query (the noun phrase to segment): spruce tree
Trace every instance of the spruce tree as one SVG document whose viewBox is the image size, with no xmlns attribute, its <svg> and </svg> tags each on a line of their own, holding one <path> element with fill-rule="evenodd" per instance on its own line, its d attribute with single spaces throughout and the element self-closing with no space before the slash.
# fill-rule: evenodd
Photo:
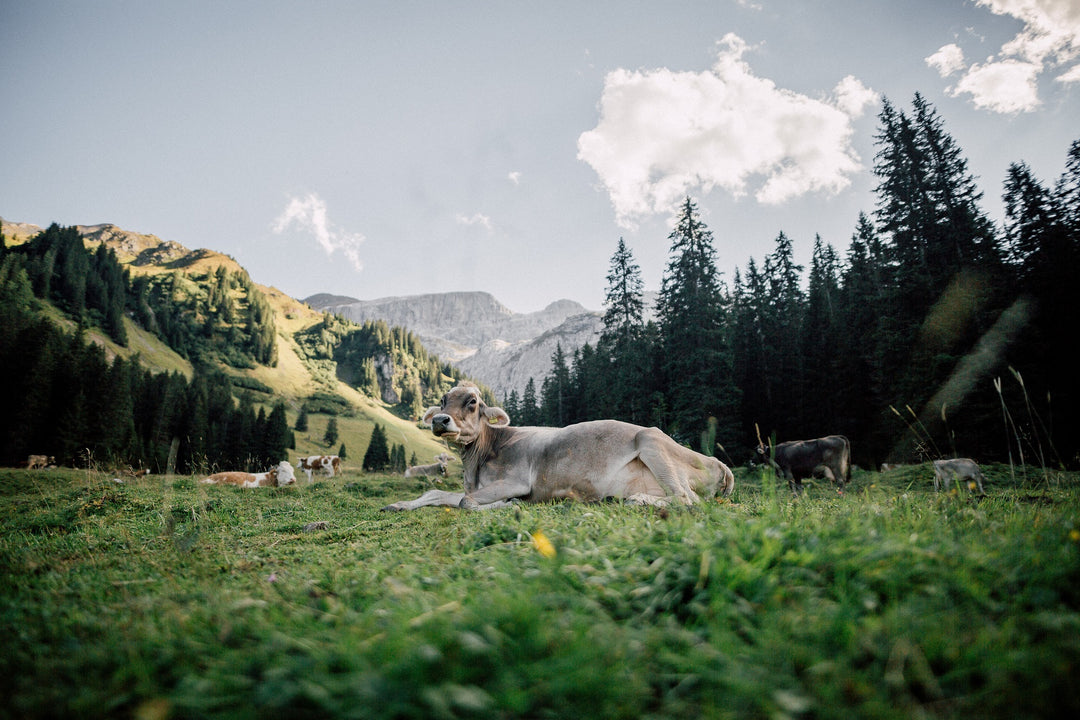
<svg viewBox="0 0 1080 720">
<path fill-rule="evenodd" d="M 541 396 L 542 420 L 543 424 L 556 427 L 561 427 L 567 424 L 567 418 L 571 410 L 571 397 L 572 385 L 565 355 L 561 347 L 561 343 L 557 343 L 556 350 L 551 356 L 552 370 L 543 383 Z"/>
<path fill-rule="evenodd" d="M 294 428 L 297 432 L 305 432 L 308 430 L 309 422 L 306 406 L 302 405 L 301 407 L 295 423 Z"/>
<path fill-rule="evenodd" d="M 834 249 L 816 236 L 809 274 L 806 307 L 801 328 L 801 354 L 804 364 L 804 383 L 802 391 L 806 399 L 803 416 L 799 418 L 798 437 L 809 437 L 848 431 L 836 422 L 839 409 L 834 384 L 839 372 L 839 344 L 841 335 L 839 321 L 839 263 Z"/>
<path fill-rule="evenodd" d="M 662 282 L 657 308 L 663 353 L 662 363 L 669 431 L 677 439 L 696 443 L 710 416 L 717 417 L 720 423 L 718 434 L 721 443 L 728 442 L 735 436 L 739 398 L 732 371 L 732 359 L 725 330 L 727 308 L 716 268 L 712 234 L 699 218 L 696 205 L 687 197 L 670 236 L 670 258 Z"/>
<path fill-rule="evenodd" d="M 762 320 L 767 348 L 766 352 L 771 356 L 770 371 L 765 379 L 771 398 L 772 422 L 767 426 L 770 433 L 775 431 L 780 439 L 799 437 L 807 406 L 803 390 L 805 386 L 805 367 L 800 344 L 806 298 L 801 286 L 801 273 L 805 268 L 794 261 L 794 243 L 782 230 L 775 240 L 775 250 L 764 259 L 763 274 L 766 295 Z"/>
<path fill-rule="evenodd" d="M 502 407 L 509 417 L 511 424 L 521 424 L 521 403 L 516 389 L 512 389 L 509 394 L 504 400 Z"/>
<path fill-rule="evenodd" d="M 770 317 L 770 302 L 764 275 L 753 258 L 750 258 L 744 275 L 737 271 L 733 284 L 731 323 L 732 331 L 733 373 L 742 392 L 741 425 L 743 436 L 753 438 L 754 426 L 763 427 L 768 431 L 776 427 L 773 390 L 770 381 L 774 356 L 770 348 L 767 322 Z"/>
<path fill-rule="evenodd" d="M 362 462 L 363 470 L 372 472 L 385 470 L 390 462 L 390 452 L 385 431 L 381 424 L 375 423 L 369 443 Z"/>
<path fill-rule="evenodd" d="M 888 436 L 881 433 L 881 412 L 892 402 L 891 389 L 885 385 L 885 378 L 895 376 L 896 355 L 890 338 L 896 335 L 892 326 L 893 314 L 889 312 L 888 262 L 885 248 L 870 219 L 865 213 L 860 213 L 848 252 L 840 293 L 840 325 L 843 329 L 837 341 L 839 381 L 835 387 L 839 409 L 838 426 L 848 434 L 856 457 L 882 458 L 887 451 Z"/>
<path fill-rule="evenodd" d="M 328 422 L 323 439 L 323 443 L 328 447 L 336 443 L 338 439 L 338 426 L 336 417 L 331 417 Z"/>
<path fill-rule="evenodd" d="M 540 411 L 538 403 L 535 382 L 533 378 L 529 378 L 526 384 L 520 407 L 521 416 L 520 425 L 537 425 L 540 421 Z"/>
<path fill-rule="evenodd" d="M 1054 193 L 1055 200 L 1061 213 L 1061 222 L 1065 227 L 1071 243 L 1075 247 L 1080 245 L 1080 138 L 1071 144 L 1067 154 L 1065 169 L 1055 186 Z"/>
<path fill-rule="evenodd" d="M 644 303 L 643 298 L 643 283 L 639 266 L 635 262 L 632 253 L 620 237 L 615 253 L 611 260 L 609 272 L 606 277 L 608 284 L 605 296 L 605 313 L 603 317 L 603 330 L 601 335 L 609 345 L 618 348 L 633 342 L 639 333 L 643 324 Z"/>
<path fill-rule="evenodd" d="M 993 325 L 1008 301 L 999 245 L 992 224 L 979 207 L 980 194 L 957 144 L 944 129 L 944 123 L 927 101 L 916 93 L 912 117 L 894 108 L 888 101 L 884 102 L 874 171 L 881 180 L 877 188 L 879 228 L 892 254 L 889 307 L 890 351 L 897 359 L 895 372 L 884 380 L 892 392 L 891 405 L 922 408 L 918 419 L 928 425 L 940 425 L 941 408 L 925 405 L 945 383 L 959 361 Z M 968 397 L 952 398 L 954 412 Z M 971 378 L 971 382 L 988 384 L 992 378 Z M 931 433 L 943 428 L 928 427 Z"/>
<path fill-rule="evenodd" d="M 647 353 L 650 349 L 644 342 L 644 309 L 643 284 L 640 269 L 621 237 L 606 277 L 608 284 L 605 296 L 604 326 L 597 347 L 595 363 L 582 362 L 580 383 L 589 389 L 590 399 L 585 405 L 593 413 L 637 423 L 645 422 L 646 413 L 644 400 L 650 392 L 649 372 L 651 360 Z"/>
<path fill-rule="evenodd" d="M 291 435 L 288 425 L 284 403 L 279 401 L 274 406 L 267 419 L 265 444 L 268 464 L 276 463 L 288 458 L 287 449 L 291 442 Z"/>
</svg>

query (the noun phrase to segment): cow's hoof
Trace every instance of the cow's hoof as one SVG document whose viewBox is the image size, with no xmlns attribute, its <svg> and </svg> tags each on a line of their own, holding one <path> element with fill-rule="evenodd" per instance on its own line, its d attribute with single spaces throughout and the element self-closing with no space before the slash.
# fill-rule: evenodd
<svg viewBox="0 0 1080 720">
<path fill-rule="evenodd" d="M 395 512 L 404 511 L 405 508 L 396 503 L 381 508 L 381 512 Z"/>
<path fill-rule="evenodd" d="M 459 508 L 466 510 L 478 510 L 480 506 L 476 501 L 471 498 L 466 496 L 461 500 L 459 504 Z"/>
</svg>

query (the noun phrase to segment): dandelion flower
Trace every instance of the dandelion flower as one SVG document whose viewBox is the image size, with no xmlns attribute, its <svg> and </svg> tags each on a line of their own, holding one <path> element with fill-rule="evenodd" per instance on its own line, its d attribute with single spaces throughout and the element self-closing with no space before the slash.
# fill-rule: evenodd
<svg viewBox="0 0 1080 720">
<path fill-rule="evenodd" d="M 1069 534 L 1070 539 L 1075 542 L 1080 542 L 1080 530 L 1072 529 Z"/>
<path fill-rule="evenodd" d="M 542 531 L 538 530 L 531 535 L 533 545 L 540 554 L 547 558 L 554 558 L 556 554 L 556 550 L 551 542 Z"/>
</svg>

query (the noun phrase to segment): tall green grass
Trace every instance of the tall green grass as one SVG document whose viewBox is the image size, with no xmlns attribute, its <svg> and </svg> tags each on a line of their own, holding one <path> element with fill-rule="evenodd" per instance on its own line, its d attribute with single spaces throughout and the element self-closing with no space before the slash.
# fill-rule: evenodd
<svg viewBox="0 0 1080 720">
<path fill-rule="evenodd" d="M 769 475 L 739 471 L 734 497 L 687 509 L 645 509 L 614 504 L 552 504 L 473 513 L 437 508 L 388 515 L 378 508 L 426 490 L 427 482 L 353 474 L 287 489 L 252 491 L 199 485 L 193 477 L 151 477 L 120 485 L 101 473 L 0 471 L 0 713 L 7 717 L 571 717 L 578 718 L 753 717 L 1063 717 L 1080 711 L 1074 680 L 1080 659 L 1080 487 L 1070 474 L 1053 486 L 1015 490 L 1007 466 L 988 468 L 988 498 L 933 493 L 929 465 L 889 474 L 859 473 L 844 497 L 819 483 L 797 501 Z M 551 557 L 538 551 L 540 534 L 555 546 Z"/>
</svg>

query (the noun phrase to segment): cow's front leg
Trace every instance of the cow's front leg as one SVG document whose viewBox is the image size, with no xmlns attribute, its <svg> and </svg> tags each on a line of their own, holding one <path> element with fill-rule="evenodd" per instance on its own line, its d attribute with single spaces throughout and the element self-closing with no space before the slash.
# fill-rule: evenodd
<svg viewBox="0 0 1080 720">
<path fill-rule="evenodd" d="M 409 501 L 402 501 L 383 507 L 382 511 L 404 511 L 426 506 L 439 506 L 458 507 L 465 495 L 461 493 L 456 493 L 440 490 L 430 490 L 415 500 Z"/>
<path fill-rule="evenodd" d="M 529 495 L 531 491 L 531 485 L 528 479 L 502 479 L 487 484 L 480 488 L 464 496 L 460 502 L 459 507 L 472 510 L 493 507 L 503 507 L 509 504 L 511 500 Z"/>
</svg>

